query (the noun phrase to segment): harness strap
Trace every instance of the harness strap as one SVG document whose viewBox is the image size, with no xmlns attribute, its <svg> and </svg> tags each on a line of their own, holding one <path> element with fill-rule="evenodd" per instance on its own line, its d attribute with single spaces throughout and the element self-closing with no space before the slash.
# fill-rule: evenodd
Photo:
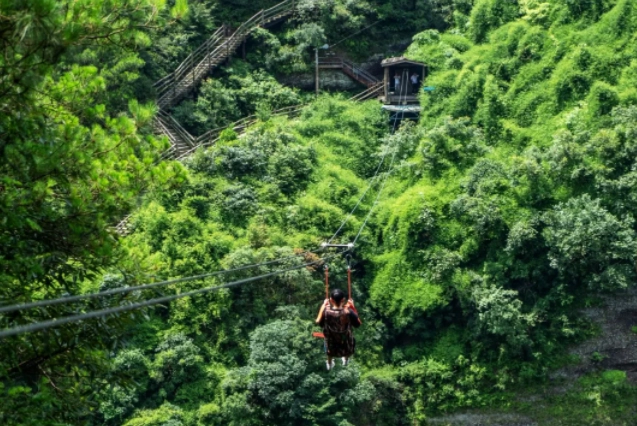
<svg viewBox="0 0 637 426">
<path fill-rule="evenodd" d="M 348 299 L 349 301 L 352 297 L 351 284 L 351 268 L 348 264 L 347 274 L 348 280 Z"/>
<path fill-rule="evenodd" d="M 325 275 L 325 295 L 326 299 L 329 299 L 329 267 L 326 263 L 324 267 Z"/>
<path fill-rule="evenodd" d="M 347 268 L 348 288 L 348 299 L 349 301 L 352 297 L 351 282 L 351 265 L 350 263 L 351 259 L 351 255 L 348 254 L 346 258 L 347 262 Z"/>
</svg>

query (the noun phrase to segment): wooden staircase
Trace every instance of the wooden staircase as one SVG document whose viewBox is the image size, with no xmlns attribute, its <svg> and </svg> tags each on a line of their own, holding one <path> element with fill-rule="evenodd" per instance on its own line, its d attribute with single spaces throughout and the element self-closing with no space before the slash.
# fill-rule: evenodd
<svg viewBox="0 0 637 426">
<path fill-rule="evenodd" d="M 326 69 L 338 69 L 355 80 L 367 87 L 366 90 L 350 98 L 351 101 L 365 101 L 379 96 L 383 90 L 383 82 L 368 72 L 348 60 L 338 57 L 329 57 L 319 59 L 319 68 Z"/>
<path fill-rule="evenodd" d="M 253 30 L 259 27 L 264 28 L 281 21 L 294 13 L 296 6 L 296 0 L 286 0 L 269 9 L 260 11 L 233 31 L 226 24 L 218 30 L 205 42 L 188 56 L 174 71 L 154 84 L 157 94 L 157 103 L 161 110 L 174 105 L 193 89 L 214 69 L 229 58 L 244 41 Z"/>
<path fill-rule="evenodd" d="M 211 130 L 194 139 L 192 148 L 178 154 L 175 152 L 172 157 L 177 160 L 181 160 L 192 154 L 198 149 L 202 147 L 208 147 L 214 145 L 220 137 L 221 132 L 227 129 L 233 129 L 237 134 L 241 134 L 250 126 L 257 122 L 257 118 L 256 115 L 251 115 L 235 122 L 227 126 Z M 281 116 L 294 117 L 300 114 L 304 105 L 296 105 L 283 108 L 271 112 L 271 116 Z"/>
<path fill-rule="evenodd" d="M 181 160 L 195 152 L 198 148 L 212 146 L 217 142 L 222 131 L 230 128 L 239 134 L 256 121 L 256 115 L 246 117 L 228 126 L 211 130 L 198 137 L 194 137 L 187 131 L 172 117 L 164 111 L 178 102 L 201 82 L 214 69 L 228 59 L 245 40 L 253 30 L 259 27 L 265 28 L 279 22 L 293 14 L 296 8 L 296 0 L 285 0 L 269 9 L 260 11 L 234 31 L 224 25 L 213 34 L 210 38 L 194 51 L 172 72 L 154 84 L 157 94 L 157 104 L 161 108 L 154 121 L 155 133 L 166 135 L 172 146 L 162 153 L 158 161 L 171 158 Z M 322 68 L 338 68 L 367 87 L 365 91 L 350 100 L 360 101 L 372 98 L 383 88 L 383 83 L 367 72 L 342 58 L 335 58 L 332 64 L 324 64 Z M 301 112 L 303 105 L 296 105 L 271 112 L 273 116 L 286 115 L 291 118 Z M 114 227 L 117 233 L 124 236 L 131 231 L 129 215 Z"/>
<path fill-rule="evenodd" d="M 374 76 L 360 67 L 349 61 L 340 57 L 328 57 L 319 59 L 319 68 L 324 69 L 338 69 L 355 80 L 369 88 L 373 87 L 382 82 Z"/>
<path fill-rule="evenodd" d="M 349 99 L 351 101 L 359 102 L 379 97 L 383 92 L 384 85 L 383 81 L 378 81 L 376 84 L 369 87 L 364 91 L 354 96 Z"/>
<path fill-rule="evenodd" d="M 171 148 L 162 154 L 162 159 L 172 158 L 179 156 L 190 149 L 195 146 L 195 138 L 187 131 L 170 115 L 162 111 L 161 111 L 155 116 L 154 125 L 156 133 L 166 135 L 171 143 Z"/>
<path fill-rule="evenodd" d="M 167 136 L 172 146 L 162 154 L 160 160 L 171 158 L 182 159 L 200 147 L 214 144 L 223 130 L 230 128 L 240 132 L 255 121 L 255 116 L 247 117 L 228 126 L 211 130 L 198 137 L 192 136 L 170 115 L 165 110 L 176 104 L 193 89 L 218 66 L 228 59 L 245 40 L 254 29 L 267 27 L 287 18 L 295 12 L 297 0 L 285 0 L 269 9 L 260 11 L 253 16 L 234 31 L 225 25 L 220 28 L 205 42 L 188 56 L 174 71 L 155 83 L 158 104 L 160 110 L 155 119 L 154 126 L 156 132 Z M 350 100 L 361 101 L 373 98 L 382 90 L 382 82 L 372 75 L 358 66 L 340 57 L 322 58 L 318 66 L 322 68 L 337 68 L 368 88 Z M 273 115 L 295 115 L 300 111 L 302 106 L 298 105 L 272 112 Z"/>
</svg>

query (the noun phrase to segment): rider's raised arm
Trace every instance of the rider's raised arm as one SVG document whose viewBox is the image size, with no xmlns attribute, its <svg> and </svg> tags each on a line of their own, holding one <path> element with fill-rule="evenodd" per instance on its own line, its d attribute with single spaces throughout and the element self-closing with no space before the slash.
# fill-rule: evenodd
<svg viewBox="0 0 637 426">
<path fill-rule="evenodd" d="M 321 306 L 317 317 L 315 322 L 316 324 L 320 324 L 323 317 L 324 311 L 328 303 L 328 299 L 325 299 L 325 300 Z"/>
</svg>

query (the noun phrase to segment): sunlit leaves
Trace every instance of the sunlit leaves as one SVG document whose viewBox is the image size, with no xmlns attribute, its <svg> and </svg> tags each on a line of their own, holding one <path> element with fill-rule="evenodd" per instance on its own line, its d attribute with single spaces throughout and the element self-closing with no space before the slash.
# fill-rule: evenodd
<svg viewBox="0 0 637 426">
<path fill-rule="evenodd" d="M 182 19 L 187 16 L 188 10 L 188 0 L 176 0 L 174 5 L 171 9 L 170 12 L 172 17 L 176 19 Z"/>
</svg>

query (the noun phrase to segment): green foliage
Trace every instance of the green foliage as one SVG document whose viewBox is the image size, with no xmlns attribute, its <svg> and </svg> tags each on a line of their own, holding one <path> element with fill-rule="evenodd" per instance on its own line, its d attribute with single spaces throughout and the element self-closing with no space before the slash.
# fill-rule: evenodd
<svg viewBox="0 0 637 426">
<path fill-rule="evenodd" d="M 1 301 L 14 303 L 53 298 L 84 292 L 88 281 L 98 282 L 105 270 L 119 263 L 123 256 L 112 227 L 137 203 L 137 194 L 156 186 L 169 187 L 179 181 L 182 167 L 175 163 L 155 163 L 159 153 L 167 147 L 167 141 L 151 136 L 151 123 L 157 107 L 136 101 L 129 84 L 135 77 L 141 61 L 131 51 L 148 45 L 147 27 L 161 23 L 162 1 L 145 0 L 89 1 L 33 1 L 1 2 L 0 42 L 5 53 L 0 61 L 2 72 L 0 114 L 0 259 Z M 141 317 L 137 314 L 124 314 L 104 319 L 60 327 L 52 332 L 12 338 L 4 341 L 0 350 L 0 374 L 2 378 L 0 420 L 3 424 L 57 424 L 86 423 L 95 407 L 88 402 L 102 383 L 126 381 L 123 375 L 109 372 L 108 352 L 120 344 L 117 337 Z M 0 316 L 1 328 L 19 325 L 140 300 L 139 293 L 122 297 L 14 313 Z M 131 267 L 129 276 L 134 282 L 136 271 Z"/>
<path fill-rule="evenodd" d="M 606 370 L 586 375 L 577 380 L 567 393 L 551 395 L 531 405 L 522 404 L 518 409 L 523 412 L 531 415 L 540 422 L 549 422 L 558 419 L 563 424 L 569 426 L 584 422 L 593 425 L 630 425 L 637 419 L 632 402 L 636 396 L 634 387 L 627 382 L 626 372 L 617 370 Z"/>
<path fill-rule="evenodd" d="M 599 200 L 592 200 L 587 194 L 580 197 L 571 199 L 565 204 L 558 205 L 555 210 L 547 213 L 544 220 L 547 226 L 543 234 L 550 251 L 548 255 L 552 267 L 571 282 L 580 282 L 595 290 L 605 290 L 621 288 L 627 288 L 634 279 L 634 258 L 637 247 L 632 218 L 626 218 L 622 222 L 600 206 Z"/>
<path fill-rule="evenodd" d="M 623 371 L 606 371 L 584 376 L 565 394 L 546 393 L 539 411 L 515 401 L 510 395 L 531 383 L 540 387 L 552 369 L 564 363 L 566 347 L 591 334 L 578 309 L 600 294 L 630 287 L 635 281 L 637 183 L 637 51 L 633 47 L 636 8 L 630 1 L 500 0 L 377 3 L 373 2 L 300 2 L 298 14 L 275 33 L 255 31 L 252 68 L 236 59 L 204 84 L 197 98 L 184 101 L 172 114 L 197 133 L 254 113 L 257 122 L 241 136 L 227 129 L 212 148 L 201 150 L 184 162 L 186 171 L 168 163 L 151 166 L 164 143 L 147 136 L 155 109 L 142 100 L 152 95 L 148 82 L 169 70 L 221 22 L 240 21 L 271 2 L 236 2 L 232 8 L 213 2 L 170 2 L 164 11 L 143 0 L 120 25 L 108 19 L 73 22 L 51 3 L 32 3 L 41 9 L 23 22 L 17 12 L 5 23 L 7 35 L 25 30 L 24 44 L 13 34 L 16 51 L 42 45 L 32 59 L 3 59 L 18 88 L 10 87 L 0 123 L 9 137 L 0 151 L 6 158 L 0 183 L 5 231 L 0 233 L 3 298 L 21 300 L 116 287 L 129 282 L 187 276 L 287 257 L 286 261 L 164 288 L 168 294 L 216 285 L 317 259 L 317 254 L 292 255 L 317 248 L 357 206 L 334 241 L 351 242 L 366 219 L 354 256 L 354 294 L 365 325 L 357 330 L 358 350 L 352 365 L 326 372 L 320 340 L 311 339 L 312 318 L 324 291 L 320 268 L 303 268 L 243 286 L 186 298 L 150 311 L 147 321 L 128 315 L 59 330 L 60 334 L 16 339 L 3 347 L 0 421 L 9 424 L 51 424 L 72 423 L 118 425 L 415 425 L 438 413 L 498 404 L 529 412 L 534 419 L 576 424 L 634 424 L 634 393 Z M 370 53 L 377 37 L 388 41 L 416 25 L 425 31 L 415 36 L 406 56 L 429 64 L 428 84 L 437 89 L 421 96 L 422 120 L 386 136 L 386 121 L 375 102 L 356 104 L 324 95 L 303 110 L 299 119 L 275 118 L 273 109 L 302 102 L 300 93 L 281 86 L 263 69 L 286 72 L 303 69 L 314 46 L 339 39 L 372 23 L 379 16 L 387 22 L 342 43 L 353 53 Z M 140 47 L 141 54 L 121 54 L 98 36 L 99 48 L 78 47 L 79 32 L 116 30 L 121 45 Z M 133 205 L 140 190 L 148 190 L 130 222 L 134 230 L 119 248 L 106 227 Z M 134 301 L 151 293 L 53 310 L 54 315 Z M 374 203 L 379 184 L 357 204 L 382 155 L 386 157 L 380 175 L 384 191 Z M 37 23 L 50 13 L 61 30 L 48 43 Z M 332 286 L 346 287 L 344 259 L 330 262 Z M 2 318 L 3 325 L 39 320 L 46 312 L 15 319 Z M 147 15 L 166 25 L 142 31 Z M 165 185 L 183 174 L 182 185 Z M 594 353 L 598 368 L 607 360 Z M 392 173 L 387 173 L 388 157 L 394 160 Z"/>
<path fill-rule="evenodd" d="M 165 403 L 160 408 L 153 410 L 140 410 L 134 418 L 123 424 L 126 426 L 179 426 L 183 424 L 183 410 L 176 406 L 169 403 Z"/>
<path fill-rule="evenodd" d="M 187 16 L 189 10 L 188 5 L 188 1 L 186 0 L 175 0 L 175 5 L 170 9 L 170 13 L 173 18 L 178 19 L 185 19 L 183 18 Z"/>
<path fill-rule="evenodd" d="M 302 98 L 297 90 L 283 86 L 271 76 L 262 71 L 251 71 L 245 62 L 235 61 L 231 68 L 226 68 L 219 79 L 208 79 L 203 82 L 196 101 L 186 100 L 174 108 L 174 117 L 194 134 L 201 134 L 208 130 L 219 128 L 227 125 L 242 118 L 256 113 L 259 107 L 266 107 L 274 111 L 289 106 L 302 104 Z"/>
<path fill-rule="evenodd" d="M 513 350 L 519 350 L 530 344 L 529 331 L 533 326 L 537 316 L 533 314 L 525 314 L 521 311 L 523 304 L 517 297 L 518 292 L 495 287 L 474 287 L 472 297 L 478 314 L 477 319 L 479 333 L 486 333 L 504 338 Z"/>
<path fill-rule="evenodd" d="M 468 119 L 462 118 L 455 120 L 449 117 L 440 125 L 428 131 L 420 145 L 424 168 L 431 173 L 440 173 L 452 167 L 468 166 L 478 157 L 485 154 L 487 150 L 484 133 L 479 127 L 471 126 Z"/>
<path fill-rule="evenodd" d="M 182 384 L 193 381 L 201 375 L 201 363 L 202 359 L 199 354 L 200 350 L 191 340 L 181 333 L 175 335 L 169 336 L 155 349 L 157 353 L 151 367 L 150 376 L 162 389 L 161 396 L 165 398 L 171 396 L 177 389 Z"/>
<path fill-rule="evenodd" d="M 238 139 L 233 132 L 225 134 L 213 149 L 198 152 L 185 163 L 189 171 L 188 181 L 175 190 L 150 192 L 143 207 L 133 218 L 134 233 L 124 240 L 131 260 L 161 275 L 173 276 L 188 275 L 291 256 L 293 247 L 316 248 L 324 235 L 336 229 L 363 189 L 366 175 L 374 170 L 367 157 L 378 154 L 383 123 L 375 105 L 355 105 L 326 96 L 302 114 L 307 120 L 270 119 L 259 123 Z M 256 284 L 174 303 L 166 314 L 164 331 L 157 330 L 117 356 L 115 365 L 126 365 L 123 360 L 131 359 L 130 376 L 140 385 L 135 387 L 114 386 L 102 396 L 101 416 L 111 424 L 131 417 L 130 422 L 181 421 L 185 423 L 197 421 L 215 424 L 248 424 L 264 421 L 267 411 L 290 424 L 308 424 L 320 417 L 329 416 L 329 424 L 339 424 L 347 418 L 377 419 L 385 415 L 377 409 L 379 395 L 387 391 L 385 382 L 361 384 L 356 367 L 334 380 L 328 389 L 321 387 L 327 382 L 318 374 L 324 370 L 323 360 L 314 353 L 318 341 L 311 339 L 307 324 L 288 321 L 289 327 L 270 322 L 282 299 L 289 305 L 297 305 L 304 315 L 314 310 L 317 295 L 322 294 L 320 276 L 311 270 L 299 270 Z M 299 360 L 278 367 L 286 358 L 259 348 L 271 339 L 288 352 L 285 331 L 301 346 L 292 348 Z M 338 157 L 316 142 L 333 138 L 337 134 L 363 149 L 342 150 Z M 277 270 L 284 263 L 225 275 L 222 282 Z M 231 366 L 247 362 L 253 374 L 237 368 L 224 382 L 225 371 L 218 373 L 210 366 L 216 362 Z M 330 394 L 344 391 L 345 408 L 334 411 L 339 402 Z M 342 232 L 350 233 L 360 225 L 359 219 L 353 217 Z M 332 266 L 339 272 L 336 284 L 344 277 L 341 261 Z M 331 403 L 317 402 L 315 392 L 330 399 Z M 183 411 L 178 413 L 161 404 L 165 401 Z M 366 341 L 379 341 L 372 330 Z M 317 131 L 312 122 L 323 123 L 323 128 Z M 353 408 L 365 405 L 366 411 L 359 413 Z M 278 377 L 282 373 L 294 375 L 285 380 Z M 248 334 L 254 330 L 251 344 Z"/>
<path fill-rule="evenodd" d="M 464 355 L 471 353 L 476 364 L 484 360 L 497 369 L 497 388 L 542 377 L 558 361 L 563 345 L 577 335 L 586 336 L 586 328 L 566 306 L 581 306 L 582 296 L 631 287 L 634 281 L 635 227 L 632 214 L 633 191 L 626 186 L 632 180 L 634 161 L 626 156 L 633 148 L 627 133 L 634 130 L 629 118 L 634 115 L 634 50 L 628 48 L 635 9 L 626 2 L 571 2 L 530 0 L 521 2 L 476 2 L 467 26 L 460 25 L 451 36 L 428 30 L 416 35 L 406 55 L 432 65 L 427 84 L 437 88 L 422 98 L 421 143 L 401 181 L 393 184 L 373 223 L 385 226 L 375 242 L 384 249 L 370 259 L 376 268 L 370 292 L 377 307 L 391 313 L 392 325 L 401 331 L 400 340 L 419 329 L 421 338 L 427 339 L 430 326 L 445 337 L 458 326 L 468 330 L 460 345 L 448 346 Z M 406 299 L 402 292 L 418 280 L 435 283 L 444 290 L 441 305 L 428 308 L 432 324 L 394 309 Z M 381 280 L 395 277 L 393 292 L 400 301 L 379 299 Z M 478 387 L 495 378 L 486 373 Z M 410 210 L 401 224 L 394 218 Z M 404 268 L 385 269 L 389 261 Z M 616 410 L 617 419 L 629 418 Z M 554 418 L 566 419 L 566 410 Z M 407 349 L 397 359 L 406 360 Z M 437 350 L 437 361 L 445 357 Z M 631 394 L 624 389 L 617 394 Z"/>
<path fill-rule="evenodd" d="M 572 20 L 584 17 L 591 19 L 598 19 L 602 14 L 608 10 L 610 2 L 599 0 L 585 0 L 581 1 L 567 0 L 561 0 L 555 3 L 565 5 Z"/>
<path fill-rule="evenodd" d="M 456 407 L 478 406 L 484 403 L 484 396 L 480 390 L 483 378 L 486 374 L 486 369 L 482 366 L 472 363 L 461 355 L 455 361 L 447 363 L 428 358 L 418 362 L 410 364 L 397 370 L 397 376 L 406 383 L 405 393 L 411 403 L 410 417 L 417 423 L 423 422 L 427 417 L 427 406 L 435 406 L 443 412 Z M 459 375 L 462 379 L 458 380 Z"/>
<path fill-rule="evenodd" d="M 469 23 L 469 32 L 474 42 L 479 43 L 486 41 L 488 32 L 518 17 L 519 11 L 517 2 L 502 0 L 476 0 L 471 12 Z"/>
<path fill-rule="evenodd" d="M 390 392 L 398 386 L 394 379 L 373 376 L 362 379 L 358 366 L 354 363 L 345 368 L 338 366 L 328 374 L 325 373 L 324 358 L 315 356 L 316 349 L 322 344 L 311 337 L 311 328 L 309 321 L 295 320 L 277 320 L 256 329 L 250 336 L 250 356 L 246 367 L 239 369 L 228 375 L 222 386 L 227 396 L 221 417 L 228 425 L 246 425 L 270 423 L 284 425 L 308 425 L 319 424 L 332 425 L 359 424 L 362 420 L 381 425 L 395 424 L 400 415 L 402 401 Z M 390 406 L 391 399 L 400 405 Z M 399 424 L 407 424 L 398 419 Z"/>
<path fill-rule="evenodd" d="M 146 96 L 153 96 L 152 84 L 174 70 L 193 50 L 197 48 L 215 32 L 224 22 L 215 10 L 216 6 L 215 2 L 196 0 L 168 0 L 168 6 L 161 15 L 164 24 L 149 29 L 149 36 L 152 40 L 149 46 L 142 51 L 142 56 L 146 64 L 140 80 L 137 84 L 141 92 Z"/>
<path fill-rule="evenodd" d="M 411 270 L 410 264 L 401 262 L 401 257 L 396 254 L 385 254 L 382 259 L 376 259 L 382 266 L 370 288 L 370 301 L 393 316 L 397 327 L 405 326 L 411 322 L 414 317 L 443 303 L 442 290 L 440 286 L 421 278 Z"/>
</svg>

